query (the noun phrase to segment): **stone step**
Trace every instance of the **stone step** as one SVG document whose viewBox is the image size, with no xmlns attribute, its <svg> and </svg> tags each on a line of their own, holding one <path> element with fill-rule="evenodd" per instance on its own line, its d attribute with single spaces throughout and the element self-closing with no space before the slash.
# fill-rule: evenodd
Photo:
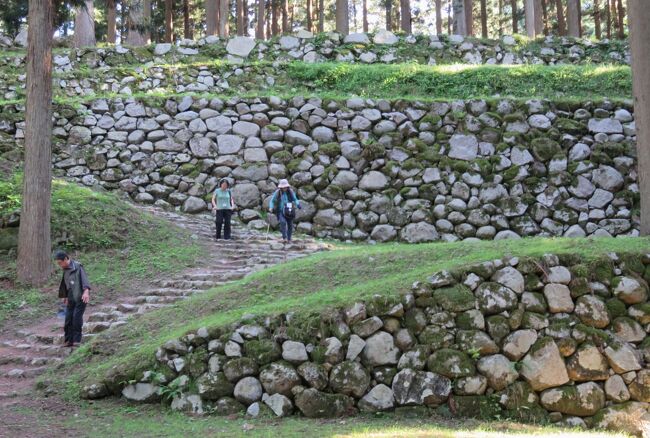
<svg viewBox="0 0 650 438">
<path fill-rule="evenodd" d="M 114 311 L 104 312 L 97 312 L 91 313 L 88 317 L 88 322 L 114 321 L 120 318 L 125 317 L 125 313 L 115 310 Z"/>
<path fill-rule="evenodd" d="M 24 378 L 33 378 L 41 375 L 47 371 L 48 367 L 46 366 L 39 367 L 30 367 L 3 369 L 5 367 L 0 367 L 0 375 L 7 378 L 23 379 Z"/>
<path fill-rule="evenodd" d="M 0 366 L 10 364 L 19 365 L 36 366 L 40 366 L 57 363 L 61 361 L 62 359 L 58 357 L 52 356 L 34 357 L 22 355 L 9 355 L 0 357 Z"/>
<path fill-rule="evenodd" d="M 155 296 L 162 297 L 169 296 L 180 297 L 184 297 L 193 295 L 197 291 L 189 290 L 190 289 L 173 288 L 169 288 L 153 289 L 146 292 L 146 296 Z"/>
<path fill-rule="evenodd" d="M 141 304 L 152 304 L 169 303 L 173 303 L 177 301 L 181 300 L 185 297 L 179 296 L 141 296 L 136 298 L 135 302 Z"/>
</svg>

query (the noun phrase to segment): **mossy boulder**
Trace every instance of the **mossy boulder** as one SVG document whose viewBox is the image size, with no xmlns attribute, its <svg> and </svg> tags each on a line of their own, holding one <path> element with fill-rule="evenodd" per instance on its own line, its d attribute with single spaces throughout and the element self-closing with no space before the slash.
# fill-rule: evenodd
<svg viewBox="0 0 650 438">
<path fill-rule="evenodd" d="M 258 365 L 252 358 L 246 357 L 242 357 L 233 359 L 225 363 L 223 367 L 223 371 L 229 381 L 235 383 L 244 377 L 257 375 L 258 371 Z"/>
<path fill-rule="evenodd" d="M 459 417 L 468 418 L 476 418 L 486 420 L 496 419 L 500 417 L 502 410 L 498 400 L 498 397 L 493 395 L 477 395 L 461 396 L 455 395 L 450 399 L 449 403 L 452 408 L 452 412 Z"/>
<path fill-rule="evenodd" d="M 434 293 L 435 302 L 440 305 L 445 310 L 451 312 L 462 312 L 467 310 L 474 309 L 476 300 L 471 290 L 467 286 L 460 284 L 454 286 L 435 290 Z"/>
<path fill-rule="evenodd" d="M 262 366 L 280 359 L 282 351 L 279 345 L 275 341 L 268 339 L 262 339 L 260 340 L 255 340 L 247 341 L 244 345 L 244 355 L 254 360 L 257 364 Z"/>
<path fill-rule="evenodd" d="M 457 350 L 445 348 L 435 352 L 427 359 L 427 369 L 433 372 L 452 379 L 463 377 L 471 376 L 476 374 L 476 369 L 474 363 L 470 357 L 464 352 Z"/>
<path fill-rule="evenodd" d="M 354 405 L 354 399 L 348 396 L 341 394 L 330 394 L 319 391 L 313 388 L 305 389 L 302 387 L 296 387 L 294 394 L 296 406 L 306 418 L 332 418 L 350 415 L 356 412 Z"/>
<path fill-rule="evenodd" d="M 600 410 L 605 407 L 605 392 L 594 382 L 587 382 L 574 386 L 565 386 L 544 390 L 540 397 L 540 401 L 543 407 L 550 411 L 556 412 L 560 412 L 567 415 L 584 416 L 590 416 L 595 414 Z"/>
<path fill-rule="evenodd" d="M 234 386 L 226 377 L 222 371 L 217 373 L 206 373 L 200 376 L 196 381 L 197 390 L 202 399 L 207 400 L 217 400 L 223 397 L 229 396 L 233 394 Z"/>
<path fill-rule="evenodd" d="M 562 149 L 560 145 L 555 141 L 546 137 L 539 137 L 532 140 L 531 145 L 532 152 L 535 158 L 540 161 L 544 162 L 548 161 L 557 155 L 561 153 Z"/>
<path fill-rule="evenodd" d="M 208 363 L 208 352 L 206 348 L 198 348 L 191 353 L 186 356 L 186 369 L 189 374 L 193 377 L 198 377 L 207 371 Z"/>
</svg>

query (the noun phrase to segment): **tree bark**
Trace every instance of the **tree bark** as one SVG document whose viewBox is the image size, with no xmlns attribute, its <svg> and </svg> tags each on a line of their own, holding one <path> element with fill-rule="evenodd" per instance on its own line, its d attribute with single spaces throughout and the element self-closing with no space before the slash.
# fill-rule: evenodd
<svg viewBox="0 0 650 438">
<path fill-rule="evenodd" d="M 606 12 L 606 34 L 608 39 L 610 39 L 612 34 L 612 15 L 611 11 L 610 0 L 605 0 Z"/>
<path fill-rule="evenodd" d="M 238 36 L 242 36 L 245 34 L 244 27 L 244 7 L 243 0 L 236 0 L 236 32 Z"/>
<path fill-rule="evenodd" d="M 435 0 L 435 10 L 436 30 L 436 34 L 438 35 L 442 34 L 442 0 Z"/>
<path fill-rule="evenodd" d="M 411 19 L 412 21 L 411 13 L 411 9 L 410 0 L 400 0 L 401 31 L 405 32 L 409 36 L 412 32 Z"/>
<path fill-rule="evenodd" d="M 640 218 L 641 226 L 640 231 L 642 235 L 650 235 L 650 59 L 647 55 L 647 49 L 650 45 L 650 12 L 646 0 L 628 0 L 628 20 L 630 32 L 630 43 L 632 63 L 632 71 L 638 162 L 638 168 L 640 195 Z"/>
<path fill-rule="evenodd" d="M 594 10 L 593 14 L 594 14 L 595 35 L 597 39 L 601 39 L 602 37 L 601 20 L 601 13 L 600 9 L 599 0 L 594 0 Z"/>
<path fill-rule="evenodd" d="M 543 31 L 544 35 L 548 35 L 549 33 L 549 23 L 547 9 L 547 0 L 541 0 L 541 5 L 543 20 Z"/>
<path fill-rule="evenodd" d="M 219 0 L 218 7 L 219 5 L 219 29 L 218 33 L 220 38 L 225 38 L 229 36 L 229 27 L 230 5 L 230 0 Z"/>
<path fill-rule="evenodd" d="M 205 0 L 206 27 L 206 35 L 210 36 L 218 34 L 218 0 Z M 170 0 L 166 0 L 166 18 L 167 16 L 167 3 Z"/>
<path fill-rule="evenodd" d="M 272 30 L 271 23 L 272 19 L 271 10 L 271 0 L 266 0 L 266 34 L 269 39 L 272 37 Z"/>
<path fill-rule="evenodd" d="M 143 46 L 149 44 L 149 34 L 146 29 L 149 23 L 150 14 L 148 9 L 149 3 L 147 0 L 130 0 L 129 6 L 129 14 L 127 27 L 128 29 L 126 44 L 133 46 Z"/>
<path fill-rule="evenodd" d="M 272 12 L 272 20 L 271 24 L 272 28 L 272 33 L 274 36 L 279 34 L 280 32 L 280 26 L 279 19 L 280 15 L 279 4 L 279 0 L 271 0 Z"/>
<path fill-rule="evenodd" d="M 191 25 L 190 12 L 190 3 L 189 5 L 190 0 L 183 0 L 183 6 L 184 28 L 184 39 L 193 39 L 193 30 Z"/>
<path fill-rule="evenodd" d="M 538 35 L 536 34 L 535 15 L 535 0 L 525 0 L 524 6 L 525 18 L 525 26 L 528 38 L 534 38 Z"/>
<path fill-rule="evenodd" d="M 465 4 L 464 0 L 453 0 L 453 30 L 454 34 L 463 36 L 467 36 L 467 23 L 465 11 Z"/>
<path fill-rule="evenodd" d="M 488 38 L 487 12 L 487 0 L 480 0 L 481 16 L 481 32 L 482 38 Z"/>
<path fill-rule="evenodd" d="M 111 44 L 115 44 L 116 40 L 116 9 L 115 0 L 106 0 L 107 18 L 107 43 Z"/>
<path fill-rule="evenodd" d="M 556 11 L 558 26 L 558 32 L 559 36 L 565 36 L 566 34 L 566 27 L 564 15 L 564 10 L 562 2 L 562 0 L 555 0 L 556 7 Z"/>
<path fill-rule="evenodd" d="M 368 9 L 367 0 L 363 0 L 362 3 L 362 11 L 363 19 L 362 17 L 363 25 L 363 33 L 367 33 L 369 29 L 368 16 Z"/>
<path fill-rule="evenodd" d="M 517 0 L 511 0 L 512 18 L 512 26 L 513 34 L 517 34 L 519 32 L 518 27 L 517 6 Z"/>
<path fill-rule="evenodd" d="M 319 22 L 318 27 L 318 32 L 324 32 L 324 23 L 325 19 L 324 6 L 324 0 L 319 0 L 319 4 L 318 9 L 319 9 L 318 14 L 318 18 Z"/>
<path fill-rule="evenodd" d="M 473 25 L 473 0 L 465 0 L 465 5 L 464 7 L 466 23 L 466 35 L 470 36 L 474 36 Z"/>
<path fill-rule="evenodd" d="M 504 0 L 498 0 L 498 33 L 499 37 L 503 36 L 504 32 L 504 26 L 503 28 L 504 20 L 503 14 L 504 6 Z"/>
<path fill-rule="evenodd" d="M 288 0 L 282 0 L 282 29 L 283 33 L 291 33 L 291 26 L 289 22 Z"/>
<path fill-rule="evenodd" d="M 312 17 L 312 0 L 306 0 L 306 30 L 310 32 L 311 32 L 313 28 Z"/>
<path fill-rule="evenodd" d="M 336 0 L 336 31 L 343 35 L 349 35 L 349 21 L 348 4 L 348 0 Z"/>
<path fill-rule="evenodd" d="M 580 37 L 580 20 L 579 16 L 580 6 L 580 0 L 567 0 L 567 16 L 568 32 L 568 36 L 575 37 Z"/>
<path fill-rule="evenodd" d="M 258 0 L 257 17 L 256 38 L 262 40 L 265 38 L 264 27 L 265 21 L 265 17 L 264 0 Z"/>
<path fill-rule="evenodd" d="M 51 246 L 50 227 L 51 185 L 52 91 L 52 51 L 54 8 L 52 0 L 30 0 L 28 6 L 28 22 L 31 30 L 28 34 L 26 82 L 24 177 L 22 204 L 19 232 L 18 252 L 16 268 L 18 281 L 33 286 L 40 286 L 46 283 L 51 272 Z"/>
<path fill-rule="evenodd" d="M 625 16 L 625 12 L 622 0 L 618 0 L 617 2 L 618 16 L 618 38 L 620 39 L 624 39 L 625 37 L 624 20 Z"/>
<path fill-rule="evenodd" d="M 453 18 L 452 13 L 453 15 L 453 7 L 452 0 L 449 0 L 448 6 L 447 23 L 447 34 L 450 35 L 452 34 L 452 30 Z"/>
<path fill-rule="evenodd" d="M 385 10 L 386 30 L 388 31 L 392 31 L 392 0 L 385 0 Z"/>
<path fill-rule="evenodd" d="M 542 0 L 534 0 L 534 18 L 535 32 L 536 36 L 542 35 L 544 28 L 543 13 Z"/>
<path fill-rule="evenodd" d="M 174 4 L 174 0 L 165 0 L 165 36 L 164 41 L 167 43 L 173 43 L 174 38 L 173 15 Z M 206 0 L 206 10 L 207 8 L 207 4 L 210 0 Z M 216 32 L 216 22 L 215 24 L 215 34 Z M 213 34 L 207 33 L 210 35 L 215 35 Z M 217 0 L 212 0 L 214 2 Z"/>
<path fill-rule="evenodd" d="M 80 6 L 76 8 L 74 24 L 74 36 L 73 43 L 75 48 L 88 47 L 92 47 L 96 46 L 94 15 L 94 4 L 93 0 L 84 0 L 84 6 Z"/>
</svg>

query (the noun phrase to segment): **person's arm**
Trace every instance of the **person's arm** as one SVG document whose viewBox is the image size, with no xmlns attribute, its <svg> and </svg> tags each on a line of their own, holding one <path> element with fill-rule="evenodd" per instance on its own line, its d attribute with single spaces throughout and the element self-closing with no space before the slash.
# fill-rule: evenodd
<svg viewBox="0 0 650 438">
<path fill-rule="evenodd" d="M 79 266 L 80 272 L 81 284 L 83 292 L 82 297 L 82 301 L 87 304 L 90 300 L 90 293 L 91 287 L 86 273 L 82 265 Z"/>
<path fill-rule="evenodd" d="M 213 193 L 211 201 L 212 205 L 212 209 L 215 210 L 216 210 L 216 193 L 217 192 Z"/>
<path fill-rule="evenodd" d="M 301 208 L 300 203 L 300 202 L 295 191 L 292 191 L 293 199 L 294 197 L 294 202 L 296 203 L 296 207 L 299 209 Z"/>
<path fill-rule="evenodd" d="M 236 209 L 235 208 L 235 205 L 231 190 L 229 190 L 230 205 L 232 210 Z"/>
<path fill-rule="evenodd" d="M 275 200 L 277 193 L 278 192 L 274 192 L 269 203 L 269 211 L 272 212 L 274 211 L 274 206 Z"/>
</svg>

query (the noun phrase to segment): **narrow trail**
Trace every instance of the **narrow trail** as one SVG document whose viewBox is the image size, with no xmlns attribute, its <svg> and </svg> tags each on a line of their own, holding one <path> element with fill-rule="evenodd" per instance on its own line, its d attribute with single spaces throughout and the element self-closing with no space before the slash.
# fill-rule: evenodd
<svg viewBox="0 0 650 438">
<path fill-rule="evenodd" d="M 176 302 L 197 294 L 201 294 L 211 288 L 232 282 L 267 267 L 324 250 L 327 246 L 312 239 L 302 237 L 291 244 L 285 245 L 278 241 L 278 233 L 272 233 L 268 238 L 266 233 L 249 229 L 240 223 L 233 220 L 232 241 L 214 240 L 214 222 L 210 214 L 190 216 L 151 207 L 137 207 L 189 231 L 206 250 L 199 265 L 166 278 L 155 281 L 136 293 L 124 291 L 117 303 L 91 303 L 85 311 L 84 341 L 110 328 L 128 324 L 131 316 L 170 306 Z M 0 336 L 0 407 L 19 405 L 33 393 L 36 379 L 50 367 L 62 361 L 73 349 L 63 347 L 63 321 L 53 316 L 36 322 L 26 328 L 13 330 L 8 326 Z"/>
</svg>

